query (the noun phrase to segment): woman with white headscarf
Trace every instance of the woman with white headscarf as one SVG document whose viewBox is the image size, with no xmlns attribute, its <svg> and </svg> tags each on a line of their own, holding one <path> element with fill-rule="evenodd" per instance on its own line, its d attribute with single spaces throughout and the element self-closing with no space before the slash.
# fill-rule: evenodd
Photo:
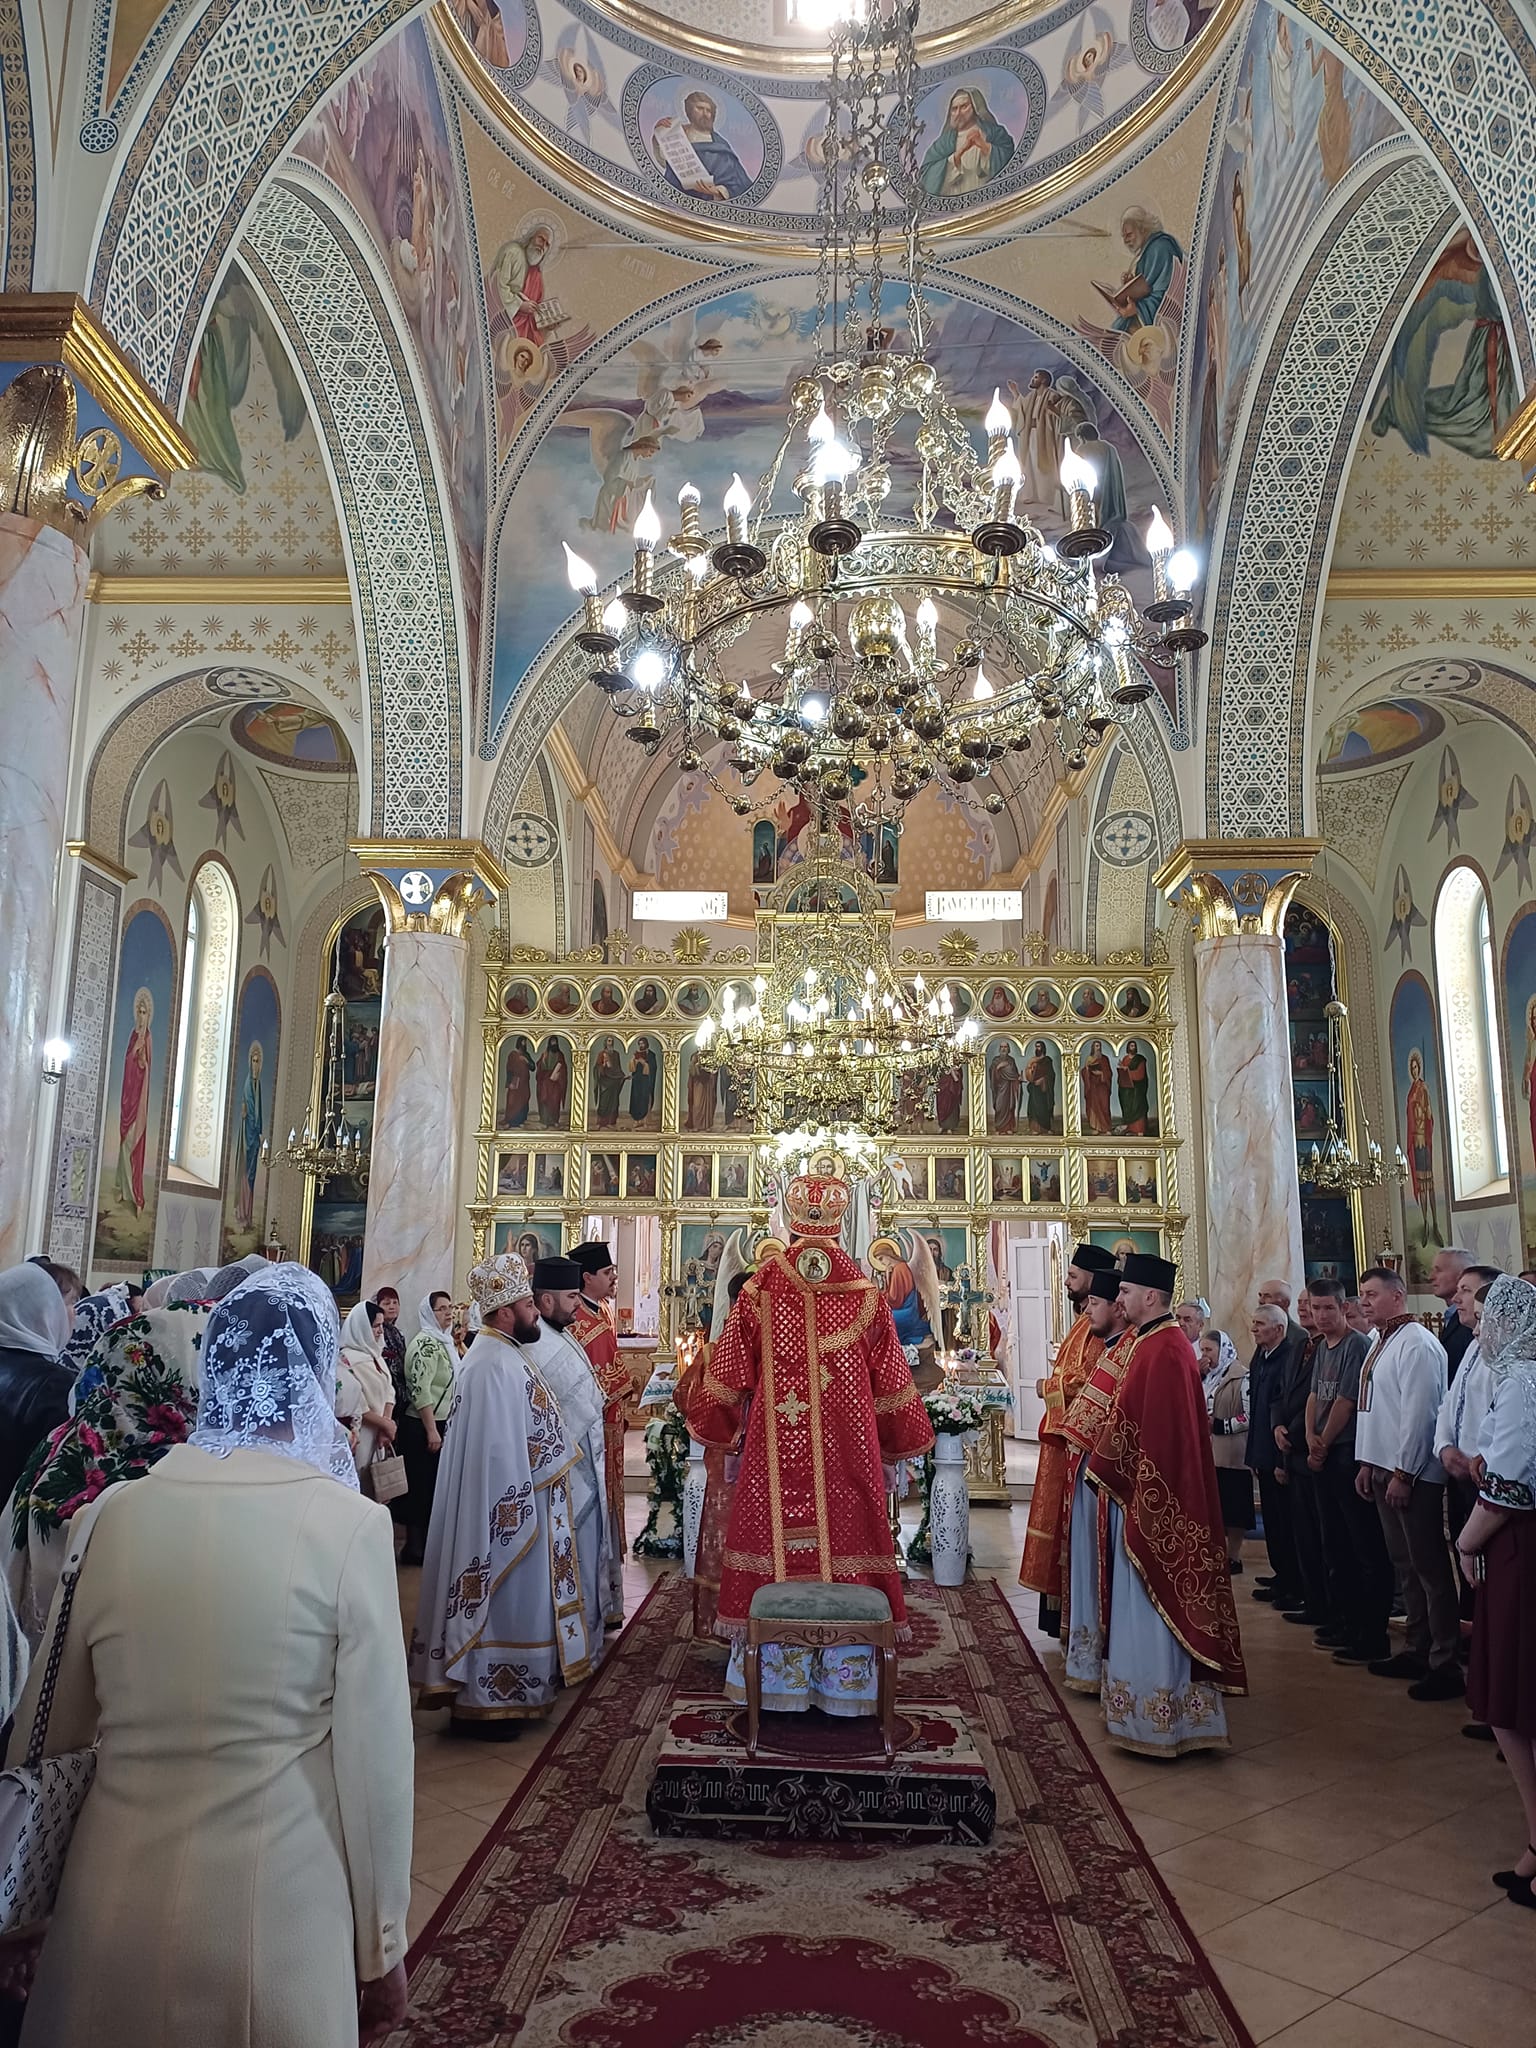
<svg viewBox="0 0 1536 2048">
<path fill-rule="evenodd" d="M 40 1640 L 68 1547 L 66 1531 L 74 1515 L 113 1482 L 140 1477 L 189 1434 L 196 1413 L 200 1350 L 211 1306 L 267 1264 L 256 1258 L 210 1272 L 199 1267 L 168 1278 L 164 1303 L 113 1321 L 96 1342 L 74 1386 L 74 1413 L 34 1453 L 17 1480 L 0 1537 L 4 1576 L 21 1627 L 34 1645 Z"/>
<path fill-rule="evenodd" d="M 1467 1686 L 1467 1704 L 1475 1720 L 1492 1728 L 1523 1806 L 1527 1846 L 1512 1868 L 1493 1875 L 1513 1903 L 1536 1909 L 1536 1592 L 1536 1289 L 1524 1280 L 1502 1275 L 1491 1283 L 1483 1303 L 1479 1342 L 1493 1381 L 1493 1398 L 1472 1469 L 1477 1476 L 1478 1498 L 1456 1544 L 1468 1580 L 1478 1587 Z"/>
<path fill-rule="evenodd" d="M 1248 1428 L 1248 1377 L 1240 1363 L 1234 1342 L 1225 1332 L 1212 1328 L 1204 1332 L 1198 1346 L 1207 1411 L 1211 1419 L 1212 1447 L 1225 1530 L 1230 1574 L 1242 1573 L 1242 1544 L 1255 1525 L 1252 1473 L 1244 1463 Z"/>
<path fill-rule="evenodd" d="M 337 1379 L 336 1413 L 345 1421 L 353 1437 L 356 1471 L 363 1475 L 379 1444 L 393 1445 L 397 1431 L 393 1416 L 394 1386 L 383 1351 L 382 1337 L 383 1317 L 378 1302 L 369 1300 L 356 1303 L 342 1326 L 340 1358 Z"/>
<path fill-rule="evenodd" d="M 30 1262 L 0 1273 L 0 1495 L 8 1497 L 27 1461 L 52 1430 L 67 1419 L 73 1373 L 58 1362 L 71 1336 L 72 1314 L 55 1282 L 42 1268 Z"/>
<path fill-rule="evenodd" d="M 362 1498 L 332 1402 L 339 1334 L 335 1306 L 319 1277 L 288 1263 L 255 1275 L 214 1310 L 204 1343 L 197 1427 L 144 1480 L 89 1511 L 110 1523 L 84 1561 L 64 1642 L 47 1742 L 49 1754 L 98 1740 L 97 1773 L 74 1834 L 22 2032 L 25 2048 L 206 2048 L 210 2042 L 341 2048 L 377 2041 L 402 2019 L 411 1835 L 412 1733 L 388 1511 Z M 18 1744 L 30 1729 L 35 1679 L 17 1715 Z"/>
</svg>

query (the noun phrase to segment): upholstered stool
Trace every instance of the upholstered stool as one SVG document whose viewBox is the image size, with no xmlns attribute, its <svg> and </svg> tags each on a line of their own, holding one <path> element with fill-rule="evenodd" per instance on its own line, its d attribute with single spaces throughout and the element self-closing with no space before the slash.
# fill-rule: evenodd
<svg viewBox="0 0 1536 2048">
<path fill-rule="evenodd" d="M 873 1647 L 877 1658 L 877 1706 L 887 1761 L 894 1760 L 895 1746 L 896 1641 L 890 1604 L 884 1592 L 861 1584 L 802 1580 L 764 1585 L 752 1596 L 743 1664 L 747 1717 L 746 1752 L 753 1759 L 758 1748 L 761 1710 L 761 1651 L 764 1643 L 817 1650 L 840 1647 Z"/>
</svg>

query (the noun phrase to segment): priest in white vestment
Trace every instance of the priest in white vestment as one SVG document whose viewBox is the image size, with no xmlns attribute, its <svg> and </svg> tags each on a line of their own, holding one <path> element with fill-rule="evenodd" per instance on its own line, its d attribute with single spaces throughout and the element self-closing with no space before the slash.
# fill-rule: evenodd
<svg viewBox="0 0 1536 2048">
<path fill-rule="evenodd" d="M 583 1514 L 578 1521 L 578 1540 L 584 1597 L 592 1633 L 599 1638 L 605 1626 L 618 1627 L 623 1615 L 622 1562 L 614 1547 L 606 1505 L 604 1396 L 585 1350 L 568 1332 L 579 1315 L 582 1271 L 573 1259 L 558 1257 L 537 1260 L 532 1273 L 533 1301 L 515 1304 L 514 1339 L 521 1354 L 555 1394 L 572 1441 L 579 1445 L 603 1492 L 595 1518 Z"/>
<path fill-rule="evenodd" d="M 594 1671 L 603 1651 L 600 1621 L 595 1631 L 578 1561 L 578 1524 L 596 1516 L 602 1495 L 602 1465 L 594 1467 L 563 1415 L 555 1392 L 519 1348 L 514 1335 L 533 1310 L 527 1265 L 516 1253 L 500 1253 L 470 1272 L 470 1289 L 481 1315 L 480 1332 L 461 1362 L 439 1469 L 410 1656 L 410 1674 L 423 1708 L 450 1706 L 456 1730 L 492 1738 L 514 1735 L 518 1723 L 550 1714 L 559 1686 L 579 1683 Z"/>
</svg>

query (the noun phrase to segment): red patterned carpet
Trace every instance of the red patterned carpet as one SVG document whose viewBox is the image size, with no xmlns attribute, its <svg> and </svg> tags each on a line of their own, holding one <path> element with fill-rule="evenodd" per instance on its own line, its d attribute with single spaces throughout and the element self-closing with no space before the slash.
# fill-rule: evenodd
<svg viewBox="0 0 1536 2048">
<path fill-rule="evenodd" d="M 993 1583 L 909 1588 L 916 1649 L 902 1661 L 902 1695 L 958 1703 L 985 1757 L 997 1797 L 997 1832 L 987 1848 L 658 1840 L 645 1817 L 647 1782 L 673 1697 L 717 1688 L 725 1652 L 691 1643 L 689 1588 L 672 1575 L 660 1582 L 575 1711 L 561 1726 L 412 1952 L 411 2015 L 390 2048 L 877 2048 L 1195 2048 L 1249 2048 L 1253 2045 Z"/>
</svg>

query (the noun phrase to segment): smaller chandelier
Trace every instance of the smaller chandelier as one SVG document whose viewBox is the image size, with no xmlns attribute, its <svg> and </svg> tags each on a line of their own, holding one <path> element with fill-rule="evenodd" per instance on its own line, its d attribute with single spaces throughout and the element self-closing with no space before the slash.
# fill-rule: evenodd
<svg viewBox="0 0 1536 2048">
<path fill-rule="evenodd" d="M 863 872 L 840 862 L 841 839 L 824 821 L 812 861 L 779 889 L 788 906 L 774 921 L 772 958 L 745 993 L 727 985 L 718 1010 L 700 1020 L 693 1055 L 706 1069 L 728 1073 L 753 1102 L 758 1127 L 775 1133 L 809 1127 L 854 1127 L 871 1137 L 895 1131 L 909 1106 L 909 1092 L 931 1076 L 955 1072 L 979 1046 L 979 1026 L 974 1018 L 961 1018 L 948 985 L 930 988 L 920 973 L 903 985 L 892 965 L 878 893 Z"/>
<path fill-rule="evenodd" d="M 1328 1029 L 1329 1101 L 1326 1129 L 1321 1144 L 1312 1144 L 1304 1178 L 1319 1194 L 1347 1196 L 1363 1188 L 1379 1186 L 1389 1178 L 1400 1184 L 1407 1180 L 1408 1167 L 1399 1147 L 1389 1167 L 1379 1144 L 1372 1138 L 1351 1041 L 1347 1006 L 1336 999 L 1328 1003 L 1324 1012 Z M 1347 1134 L 1353 1127 L 1361 1150 L 1358 1157 Z"/>
<path fill-rule="evenodd" d="M 362 1130 L 346 1118 L 344 1107 L 344 1059 L 345 999 L 334 985 L 325 1000 L 326 1078 L 318 1117 L 307 1114 L 302 1131 L 290 1130 L 288 1145 L 277 1156 L 277 1163 L 294 1167 L 310 1178 L 320 1182 L 345 1177 L 366 1185 L 370 1169 Z"/>
</svg>

